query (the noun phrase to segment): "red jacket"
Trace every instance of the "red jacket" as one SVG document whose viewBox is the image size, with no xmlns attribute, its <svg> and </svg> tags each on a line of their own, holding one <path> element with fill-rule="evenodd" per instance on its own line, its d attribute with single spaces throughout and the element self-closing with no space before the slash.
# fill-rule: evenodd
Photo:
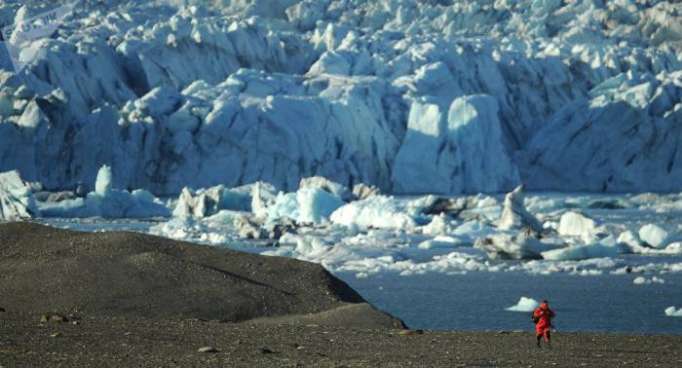
<svg viewBox="0 0 682 368">
<path fill-rule="evenodd" d="M 554 311 L 550 309 L 548 303 L 542 303 L 539 307 L 534 310 L 533 316 L 536 321 L 536 333 L 542 333 L 551 328 L 552 326 L 551 320 L 555 315 Z"/>
</svg>

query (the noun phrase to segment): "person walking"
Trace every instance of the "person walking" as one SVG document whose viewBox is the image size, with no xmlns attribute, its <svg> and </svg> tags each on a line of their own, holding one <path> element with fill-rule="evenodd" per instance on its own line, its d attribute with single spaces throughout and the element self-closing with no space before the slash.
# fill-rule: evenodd
<svg viewBox="0 0 682 368">
<path fill-rule="evenodd" d="M 547 345 L 551 348 L 551 338 L 552 320 L 555 316 L 555 312 L 549 307 L 549 303 L 547 300 L 543 300 L 541 304 L 534 311 L 532 316 L 536 331 L 537 347 L 540 348 L 541 346 L 541 341 L 543 337 Z"/>
</svg>

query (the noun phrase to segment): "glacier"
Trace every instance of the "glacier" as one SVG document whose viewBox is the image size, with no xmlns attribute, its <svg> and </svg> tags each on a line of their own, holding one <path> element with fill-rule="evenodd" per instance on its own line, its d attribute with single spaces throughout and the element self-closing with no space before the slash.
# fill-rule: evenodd
<svg viewBox="0 0 682 368">
<path fill-rule="evenodd" d="M 296 190 L 302 177 L 321 176 L 351 188 L 363 182 L 389 194 L 508 192 L 522 183 L 527 190 L 607 192 L 679 191 L 682 160 L 680 146 L 682 118 L 682 5 L 678 2 L 620 0 L 532 1 L 306 0 L 262 1 L 258 0 L 110 1 L 81 0 L 50 37 L 31 39 L 20 46 L 25 67 L 15 71 L 2 50 L 0 78 L 0 172 L 18 170 L 25 181 L 39 182 L 49 191 L 81 189 L 90 192 L 100 166 L 111 166 L 114 188 L 122 190 L 144 189 L 158 196 L 176 196 L 186 187 L 192 191 L 222 185 L 229 189 L 263 180 L 286 192 Z M 0 23 L 8 26 L 48 11 L 61 2 L 7 0 L 0 5 Z M 5 37 L 6 46 L 18 37 L 16 29 Z"/>
</svg>

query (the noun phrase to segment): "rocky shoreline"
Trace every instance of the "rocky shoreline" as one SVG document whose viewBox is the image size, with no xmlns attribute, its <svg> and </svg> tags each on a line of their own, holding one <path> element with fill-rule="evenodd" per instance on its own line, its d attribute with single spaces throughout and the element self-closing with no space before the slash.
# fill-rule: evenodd
<svg viewBox="0 0 682 368">
<path fill-rule="evenodd" d="M 678 367 L 682 365 L 681 336 L 645 336 L 611 334 L 561 333 L 556 335 L 552 350 L 536 348 L 531 332 L 448 332 L 414 331 L 385 328 L 377 329 L 331 326 L 315 324 L 298 325 L 282 323 L 221 323 L 217 321 L 185 320 L 161 320 L 114 318 L 83 319 L 78 321 L 40 323 L 39 319 L 13 319 L 10 312 L 4 314 L 0 342 L 0 364 L 4 367 L 499 367 Z"/>
</svg>

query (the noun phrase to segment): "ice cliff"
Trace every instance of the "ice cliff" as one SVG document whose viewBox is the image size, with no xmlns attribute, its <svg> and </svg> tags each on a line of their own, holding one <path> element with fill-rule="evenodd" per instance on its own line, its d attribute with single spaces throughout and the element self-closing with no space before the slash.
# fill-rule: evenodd
<svg viewBox="0 0 682 368">
<path fill-rule="evenodd" d="M 231 187 L 265 180 L 284 190 L 295 190 L 301 178 L 320 175 L 348 186 L 365 182 L 390 193 L 448 193 L 509 191 L 522 182 L 527 190 L 646 191 L 681 190 L 682 144 L 682 6 L 678 1 L 526 0 L 383 0 L 377 1 L 337 0 L 93 1 L 80 1 L 50 37 L 24 41 L 17 50 L 27 66 L 16 72 L 0 72 L 0 172 L 18 170 L 24 180 L 41 182 L 47 190 L 72 189 L 79 185 L 90 191 L 101 165 L 110 165 L 113 175 L 112 187 L 123 190 L 146 189 L 158 195 L 177 194 L 186 186 L 196 189 L 219 185 Z M 54 2 L 9 0 L 0 4 L 0 21 L 7 26 L 37 16 L 55 6 Z M 18 37 L 16 30 L 5 35 L 7 43 Z M 10 66 L 5 53 L 1 65 Z"/>
</svg>

